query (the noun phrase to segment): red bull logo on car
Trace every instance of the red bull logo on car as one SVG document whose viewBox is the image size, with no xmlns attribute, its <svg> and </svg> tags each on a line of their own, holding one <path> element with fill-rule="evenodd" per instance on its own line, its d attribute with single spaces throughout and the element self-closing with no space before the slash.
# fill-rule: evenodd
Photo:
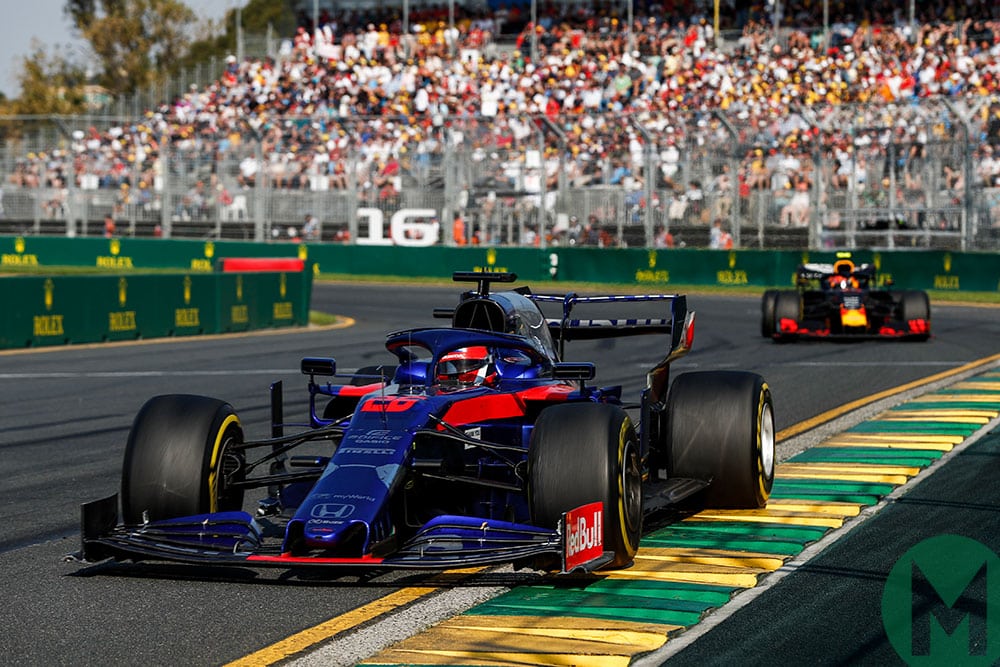
<svg viewBox="0 0 1000 667">
<path fill-rule="evenodd" d="M 597 502 L 579 507 L 566 513 L 565 524 L 565 558 L 567 571 L 581 564 L 601 556 L 604 550 L 603 539 L 603 503 Z"/>
</svg>

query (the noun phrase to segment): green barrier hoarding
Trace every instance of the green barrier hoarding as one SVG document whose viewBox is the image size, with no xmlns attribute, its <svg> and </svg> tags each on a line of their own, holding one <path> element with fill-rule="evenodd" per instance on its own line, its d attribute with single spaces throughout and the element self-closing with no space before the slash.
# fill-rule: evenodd
<svg viewBox="0 0 1000 667">
<path fill-rule="evenodd" d="M 209 274 L 222 257 L 292 257 L 310 261 L 317 272 L 353 275 L 448 278 L 455 270 L 514 271 L 523 281 L 534 282 L 551 279 L 580 282 L 635 284 L 662 291 L 673 285 L 739 286 L 793 286 L 796 266 L 805 262 L 829 262 L 835 258 L 835 251 L 710 250 L 689 248 L 664 249 L 565 247 L 535 248 L 480 246 L 471 247 L 316 244 L 281 242 L 269 243 L 159 239 L 124 239 L 0 236 L 0 268 L 63 266 L 93 267 L 110 270 L 170 269 Z M 885 279 L 891 278 L 899 288 L 965 291 L 1000 291 L 1000 253 L 903 250 L 860 250 L 853 253 L 857 262 L 874 262 Z"/>
<path fill-rule="evenodd" d="M 0 301 L 4 314 L 0 327 L 0 348 L 16 348 L 211 334 L 264 328 L 308 325 L 312 277 L 311 270 L 300 273 L 204 274 L 152 274 L 61 276 L 10 276 L 2 279 L 3 289 Z"/>
</svg>

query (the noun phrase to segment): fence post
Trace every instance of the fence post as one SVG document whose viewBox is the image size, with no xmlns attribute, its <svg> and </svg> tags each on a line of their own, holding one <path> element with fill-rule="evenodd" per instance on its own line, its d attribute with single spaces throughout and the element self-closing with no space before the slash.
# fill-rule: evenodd
<svg viewBox="0 0 1000 667">
<path fill-rule="evenodd" d="M 539 174 L 539 205 L 537 211 L 537 231 L 539 246 L 542 250 L 546 248 L 547 201 L 546 172 L 545 141 L 544 134 L 541 129 L 537 124 L 532 123 L 538 140 L 539 162 L 538 168 Z"/>
<path fill-rule="evenodd" d="M 732 162 L 730 170 L 729 186 L 730 190 L 729 195 L 732 202 L 729 211 L 729 224 L 735 247 L 742 247 L 741 230 L 740 203 L 739 178 L 740 156 L 737 151 L 740 145 L 738 133 L 725 115 L 716 109 L 712 114 L 720 123 L 728 134 L 733 150 L 729 158 Z M 762 239 L 758 238 L 758 247 L 763 247 Z"/>
<path fill-rule="evenodd" d="M 160 151 L 157 159 L 160 163 L 160 174 L 161 178 L 160 191 L 160 214 L 162 238 L 170 238 L 172 234 L 172 224 L 169 195 L 171 184 L 169 164 L 170 157 L 169 150 L 169 145 L 165 133 L 161 132 L 159 136 L 159 141 Z M 155 194 L 155 179 L 152 185 Z"/>
<path fill-rule="evenodd" d="M 70 231 L 71 226 L 75 232 L 77 213 L 76 212 L 75 200 L 76 196 L 75 187 L 75 166 L 72 155 L 70 155 L 65 177 L 66 195 L 66 200 L 65 209 L 67 217 L 67 236 L 71 236 Z M 62 120 L 57 117 L 55 124 L 60 134 L 67 140 L 71 141 L 72 137 L 71 133 Z M 86 221 L 84 221 L 83 232 L 85 236 L 86 233 Z"/>
<path fill-rule="evenodd" d="M 348 193 L 347 204 L 347 218 L 350 243 L 356 245 L 359 235 L 359 228 L 357 212 L 358 202 L 358 190 L 357 186 L 358 176 L 358 152 L 354 146 L 354 141 L 348 144 L 347 156 L 345 154 L 346 170 L 346 184 Z M 347 125 L 349 135 L 350 133 L 351 125 Z M 372 232 L 369 228 L 369 238 Z"/>
<path fill-rule="evenodd" d="M 456 188 L 457 165 L 455 164 L 454 147 L 454 132 L 449 128 L 446 114 L 442 126 L 442 137 L 444 141 L 444 167 L 443 171 L 444 181 L 444 199 L 440 219 L 441 244 L 448 246 L 454 246 L 455 242 L 452 223 L 453 219 L 453 204 Z"/>
<path fill-rule="evenodd" d="M 643 138 L 643 155 L 644 161 L 643 196 L 645 200 L 645 206 L 643 212 L 643 221 L 646 247 L 652 247 L 656 244 L 654 240 L 653 209 L 653 195 L 655 184 L 655 158 L 654 141 L 651 135 L 640 122 L 635 122 L 633 118 L 632 126 L 638 130 Z"/>
</svg>

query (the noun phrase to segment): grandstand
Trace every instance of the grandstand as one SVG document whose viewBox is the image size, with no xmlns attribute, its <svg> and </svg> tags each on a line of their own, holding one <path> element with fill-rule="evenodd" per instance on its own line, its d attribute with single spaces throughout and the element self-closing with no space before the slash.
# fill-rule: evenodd
<svg viewBox="0 0 1000 667">
<path fill-rule="evenodd" d="M 961 11 L 922 6 L 912 18 L 887 2 L 849 3 L 827 22 L 816 16 L 816 3 L 786 3 L 780 16 L 748 3 L 735 3 L 716 29 L 710 3 L 545 3 L 533 8 L 537 23 L 526 20 L 525 3 L 433 5 L 411 1 L 408 17 L 387 2 L 377 12 L 342 9 L 311 13 L 312 3 L 302 3 L 299 30 L 240 60 L 229 56 L 206 85 L 190 85 L 140 110 L 129 104 L 87 117 L 21 121 L 22 138 L 5 142 L 0 157 L 3 188 L 0 233 L 98 235 L 109 212 L 122 235 L 270 240 L 296 239 L 306 215 L 317 216 L 319 241 L 350 243 L 373 234 L 372 225 L 399 217 L 464 221 L 465 238 L 454 239 L 452 225 L 441 225 L 445 242 L 501 245 L 708 246 L 717 219 L 741 248 L 899 247 L 997 250 L 1000 245 L 1000 139 L 1000 26 L 992 3 L 964 2 Z"/>
</svg>

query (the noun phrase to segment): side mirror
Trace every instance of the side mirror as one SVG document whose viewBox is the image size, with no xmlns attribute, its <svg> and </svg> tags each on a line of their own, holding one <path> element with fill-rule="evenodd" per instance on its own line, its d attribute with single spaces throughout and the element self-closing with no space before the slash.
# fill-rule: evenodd
<svg viewBox="0 0 1000 667">
<path fill-rule="evenodd" d="M 334 376 L 336 373 L 336 361 L 332 358 L 303 358 L 301 362 L 301 371 L 303 375 L 318 376 Z"/>
</svg>

